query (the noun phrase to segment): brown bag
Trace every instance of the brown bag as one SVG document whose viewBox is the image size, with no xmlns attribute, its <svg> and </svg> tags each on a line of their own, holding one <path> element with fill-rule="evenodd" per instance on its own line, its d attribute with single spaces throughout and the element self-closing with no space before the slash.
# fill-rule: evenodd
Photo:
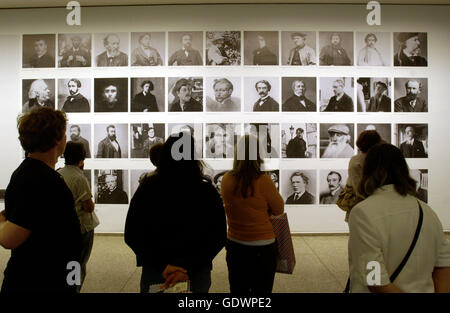
<svg viewBox="0 0 450 313">
<path fill-rule="evenodd" d="M 346 185 L 339 195 L 338 199 L 336 203 L 340 209 L 341 208 L 344 211 L 348 212 L 358 203 L 365 199 L 361 197 L 356 194 L 352 186 L 350 186 Z"/>
</svg>

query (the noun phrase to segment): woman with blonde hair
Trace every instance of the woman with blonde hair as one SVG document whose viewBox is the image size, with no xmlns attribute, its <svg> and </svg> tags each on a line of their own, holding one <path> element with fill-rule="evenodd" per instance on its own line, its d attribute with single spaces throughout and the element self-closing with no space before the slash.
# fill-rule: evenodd
<svg viewBox="0 0 450 313">
<path fill-rule="evenodd" d="M 276 267 L 277 245 L 272 225 L 269 218 L 272 215 L 278 215 L 284 212 L 283 200 L 270 177 L 261 170 L 262 160 L 260 151 L 262 150 L 257 138 L 250 135 L 244 135 L 236 145 L 233 169 L 225 174 L 222 180 L 221 191 L 227 218 L 228 228 L 226 248 L 227 252 L 226 257 L 229 275 L 230 293 L 271 293 L 273 285 Z"/>
</svg>

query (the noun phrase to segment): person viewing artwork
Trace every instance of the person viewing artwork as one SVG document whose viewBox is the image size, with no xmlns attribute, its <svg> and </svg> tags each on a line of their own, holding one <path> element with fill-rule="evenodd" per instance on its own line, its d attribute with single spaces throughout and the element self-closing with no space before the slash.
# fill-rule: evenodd
<svg viewBox="0 0 450 313">
<path fill-rule="evenodd" d="M 373 146 L 366 155 L 359 192 L 366 198 L 352 208 L 349 219 L 349 240 L 348 249 L 350 280 L 349 291 L 353 293 L 400 293 L 404 292 L 415 293 L 450 292 L 449 280 L 450 276 L 450 246 L 444 234 L 442 225 L 437 215 L 430 206 L 416 198 L 416 181 L 410 177 L 407 163 L 400 150 L 391 144 L 384 143 Z M 375 260 L 379 263 L 380 279 L 379 284 L 370 286 L 366 278 L 367 272 L 367 264 Z M 420 221 L 422 222 L 416 243 L 408 259 L 394 281 L 389 277 L 394 273 L 410 248 Z"/>
<path fill-rule="evenodd" d="M 226 238 L 226 227 L 225 214 L 221 198 L 216 189 L 211 182 L 203 173 L 203 163 L 195 158 L 194 139 L 186 132 L 170 136 L 164 144 L 160 153 L 159 165 L 157 170 L 153 175 L 147 176 L 140 184 L 131 201 L 125 224 L 125 243 L 136 253 L 137 266 L 142 266 L 142 273 L 140 283 L 140 293 L 147 293 L 151 284 L 164 284 L 169 287 L 180 281 L 190 280 L 190 290 L 194 293 L 207 293 L 211 285 L 211 277 L 212 261 L 224 246 Z M 174 194 L 173 189 L 173 182 L 182 177 L 185 185 Z M 178 145 L 177 140 L 182 140 L 183 146 L 177 150 Z M 177 152 L 173 153 L 174 148 Z"/>
<path fill-rule="evenodd" d="M 225 174 L 222 180 L 221 191 L 227 217 L 228 229 L 226 248 L 226 258 L 228 269 L 228 275 L 231 293 L 271 293 L 273 286 L 275 275 L 277 251 L 277 245 L 272 225 L 269 219 L 269 215 L 281 215 L 284 211 L 284 202 L 271 178 L 262 172 L 261 167 L 263 160 L 259 155 L 257 138 L 251 135 L 244 135 L 239 141 L 235 149 L 235 158 L 233 164 L 233 169 Z"/>
<path fill-rule="evenodd" d="M 87 180 L 83 172 L 84 166 L 84 161 L 86 154 L 83 143 L 68 141 L 64 152 L 65 166 L 57 170 L 62 177 L 72 193 L 75 204 L 75 209 L 80 223 L 82 236 L 81 239 L 81 284 L 77 286 L 78 293 L 80 291 L 86 276 L 86 266 L 90 256 L 94 239 L 94 229 L 99 225 L 99 221 L 94 211 L 95 205 L 92 199 L 92 194 Z"/>
<path fill-rule="evenodd" d="M 64 112 L 56 111 L 52 108 L 38 107 L 18 117 L 18 130 L 20 143 L 27 155 L 12 175 L 5 193 L 5 210 L 0 213 L 0 246 L 11 251 L 11 255 L 4 271 L 1 293 L 76 293 L 76 286 L 67 284 L 69 262 L 75 261 L 79 262 L 81 253 L 81 239 L 80 224 L 75 210 L 73 194 L 60 175 L 54 170 L 59 156 L 63 154 L 66 144 L 66 128 L 67 120 Z"/>
</svg>

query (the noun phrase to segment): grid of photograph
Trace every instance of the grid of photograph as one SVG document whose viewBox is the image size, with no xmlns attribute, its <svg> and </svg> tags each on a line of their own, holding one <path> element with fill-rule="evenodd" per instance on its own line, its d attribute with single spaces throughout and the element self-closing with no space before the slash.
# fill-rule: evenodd
<svg viewBox="0 0 450 313">
<path fill-rule="evenodd" d="M 407 159 L 428 159 L 428 79 L 422 70 L 417 77 L 402 68 L 428 67 L 427 32 L 370 32 L 298 30 L 284 31 L 265 29 L 261 31 L 219 30 L 202 31 L 86 33 L 44 34 L 23 34 L 22 39 L 22 71 L 20 112 L 25 112 L 36 106 L 48 106 L 68 113 L 67 140 L 82 142 L 87 150 L 87 159 L 95 160 L 95 168 L 87 169 L 97 204 L 128 204 L 142 179 L 154 166 L 144 166 L 141 160 L 148 160 L 150 149 L 156 144 L 164 142 L 170 135 L 188 131 L 195 140 L 196 155 L 211 164 L 206 173 L 219 191 L 223 173 L 231 169 L 235 143 L 243 134 L 251 134 L 259 138 L 264 158 L 277 164 L 267 171 L 288 205 L 333 205 L 346 182 L 348 159 L 357 154 L 356 139 L 363 130 L 377 130 L 383 140 L 397 146 Z M 411 174 L 418 182 L 418 193 L 424 201 L 428 200 L 428 169 L 411 169 Z M 160 75 L 141 75 L 139 68 L 149 67 L 162 68 L 183 67 L 183 76 L 164 75 L 164 70 L 156 71 Z M 295 66 L 321 67 L 314 76 L 288 76 L 283 69 Z M 326 71 L 334 67 L 353 67 L 354 75 L 338 77 Z M 199 75 L 198 67 L 205 69 L 216 66 L 211 75 Z M 387 75 L 357 75 L 371 68 Z M 246 75 L 246 68 L 260 68 L 259 75 Z M 331 160 L 343 160 L 341 167 L 329 168 Z M 123 165 L 112 169 L 107 160 L 116 160 Z M 234 75 L 225 69 L 233 67 L 241 68 Z M 137 169 L 133 162 L 140 162 L 142 169 Z M 96 75 L 90 73 L 89 68 L 96 68 Z M 122 69 L 118 71 L 103 69 L 106 67 Z M 374 117 L 373 123 L 367 121 L 367 117 Z M 361 123 L 358 117 L 362 115 L 366 117 Z"/>
</svg>

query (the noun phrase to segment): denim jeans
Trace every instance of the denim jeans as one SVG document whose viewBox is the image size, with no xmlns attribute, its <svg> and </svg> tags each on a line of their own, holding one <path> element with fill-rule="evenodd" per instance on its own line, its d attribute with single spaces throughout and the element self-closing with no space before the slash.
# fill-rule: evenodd
<svg viewBox="0 0 450 313">
<path fill-rule="evenodd" d="M 244 245 L 227 239 L 226 248 L 226 259 L 228 268 L 230 289 L 230 293 L 272 293 L 276 267 L 277 247 L 277 242 L 262 246 L 254 246 Z"/>
<path fill-rule="evenodd" d="M 188 274 L 190 282 L 190 288 L 193 293 L 208 293 L 209 289 L 211 285 L 211 271 L 208 265 L 204 267 L 200 268 L 193 271 L 188 271 L 187 275 Z M 160 272 L 154 269 L 154 267 L 147 265 L 142 265 L 142 272 L 140 284 L 140 293 L 148 293 L 150 285 L 155 284 L 160 284 L 165 282 L 165 280 Z"/>
</svg>

